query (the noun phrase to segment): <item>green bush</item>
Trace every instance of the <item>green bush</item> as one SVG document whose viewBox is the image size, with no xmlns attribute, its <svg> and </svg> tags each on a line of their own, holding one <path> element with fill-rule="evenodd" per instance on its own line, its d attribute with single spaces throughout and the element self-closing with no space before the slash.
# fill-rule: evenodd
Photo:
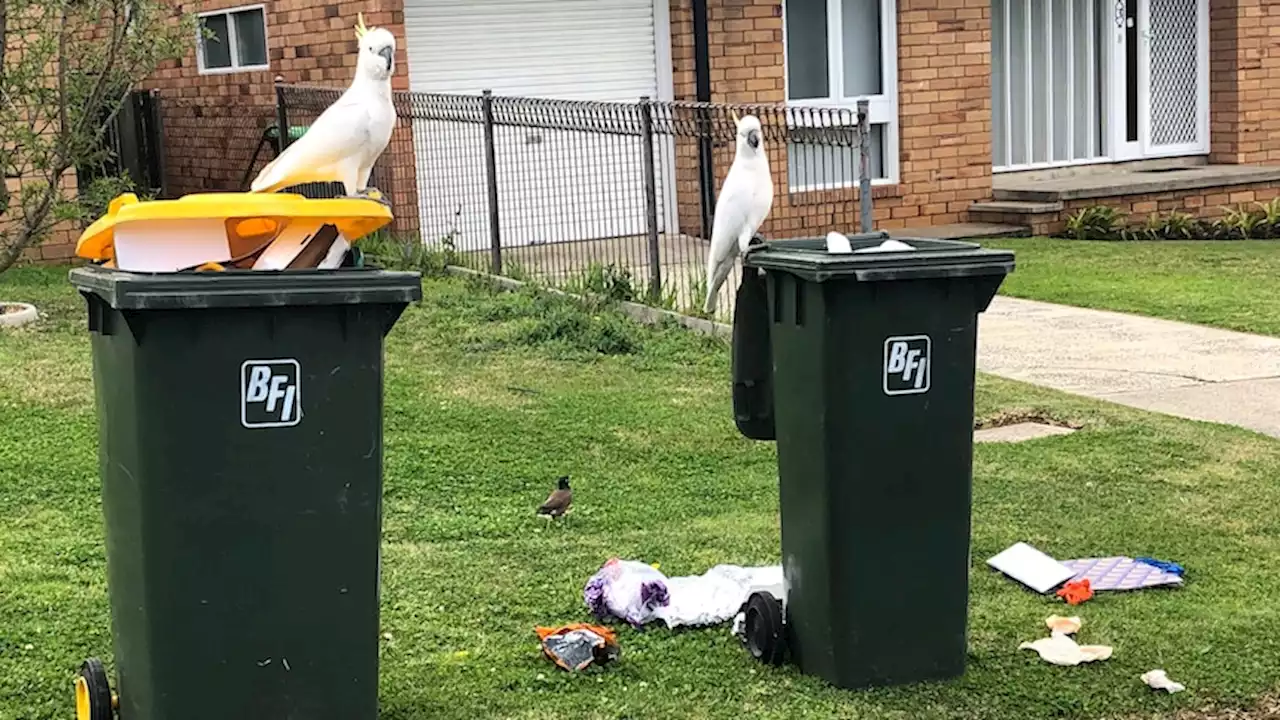
<svg viewBox="0 0 1280 720">
<path fill-rule="evenodd" d="M 1069 236 L 1079 240 L 1114 240 L 1119 238 L 1125 214 L 1115 208 L 1108 206 L 1098 205 L 1084 208 L 1069 216 L 1066 223 L 1066 229 Z"/>
<path fill-rule="evenodd" d="M 364 237 L 356 243 L 363 254 L 366 264 L 393 270 L 408 270 L 421 272 L 425 276 L 438 276 L 444 273 L 447 265 L 455 264 L 456 256 L 449 238 L 445 238 L 439 247 L 433 247 L 426 244 L 415 234 L 398 235 L 382 230 Z"/>
<path fill-rule="evenodd" d="M 517 343 L 527 345 L 560 344 L 577 351 L 607 355 L 635 354 L 641 349 L 640 330 L 636 324 L 610 311 L 596 312 L 588 305 L 565 300 L 561 302 L 546 303 L 541 316 L 520 328 L 514 337 Z"/>
<path fill-rule="evenodd" d="M 1085 240 L 1134 241 L 1181 240 L 1235 240 L 1280 239 L 1280 197 L 1268 203 L 1254 203 L 1256 209 L 1242 205 L 1232 208 L 1223 208 L 1223 217 L 1213 220 L 1197 219 L 1186 213 L 1175 211 L 1163 214 L 1153 212 L 1142 224 L 1126 225 L 1122 222 L 1124 215 L 1120 210 L 1100 205 L 1081 209 L 1068 217 L 1064 237 Z"/>
<path fill-rule="evenodd" d="M 633 285 L 630 271 L 624 267 L 620 268 L 613 263 L 604 266 L 598 262 L 592 262 L 581 276 L 569 279 L 565 285 L 566 291 L 581 295 L 594 295 L 616 302 L 636 300 L 637 294 Z"/>
</svg>

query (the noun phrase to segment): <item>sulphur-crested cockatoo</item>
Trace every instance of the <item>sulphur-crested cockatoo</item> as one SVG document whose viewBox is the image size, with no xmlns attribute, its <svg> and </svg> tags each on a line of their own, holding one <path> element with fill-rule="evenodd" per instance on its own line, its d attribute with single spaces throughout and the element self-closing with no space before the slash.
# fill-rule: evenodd
<svg viewBox="0 0 1280 720">
<path fill-rule="evenodd" d="M 709 314 L 715 312 L 720 288 L 733 268 L 738 257 L 745 253 L 756 232 L 770 211 L 774 192 L 759 119 L 751 114 L 739 118 L 734 114 L 737 129 L 735 157 L 720 191 L 715 208 L 707 267 L 707 293 L 704 305 L 705 312 Z"/>
<path fill-rule="evenodd" d="M 390 80 L 394 70 L 395 37 L 385 28 L 366 28 L 361 12 L 355 32 L 358 40 L 358 58 L 354 77 L 348 89 L 312 123 L 307 132 L 264 168 L 251 184 L 251 192 L 273 192 L 282 188 L 313 182 L 342 182 L 347 196 L 367 196 L 369 177 L 375 162 L 388 145 L 396 119 Z"/>
</svg>

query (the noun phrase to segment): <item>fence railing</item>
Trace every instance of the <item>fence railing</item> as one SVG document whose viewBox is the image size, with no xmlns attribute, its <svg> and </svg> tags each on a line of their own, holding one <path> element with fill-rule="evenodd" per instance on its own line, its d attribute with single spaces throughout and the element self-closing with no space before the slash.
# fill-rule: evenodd
<svg viewBox="0 0 1280 720">
<path fill-rule="evenodd" d="M 477 96 L 397 92 L 394 97 L 398 119 L 391 143 L 375 167 L 370 183 L 392 199 L 398 232 L 450 250 L 456 263 L 491 272 L 571 288 L 587 289 L 692 312 L 703 307 L 705 266 L 716 196 L 735 155 L 736 117 L 750 113 L 759 118 L 776 192 L 772 210 L 761 232 L 765 237 L 789 237 L 872 229 L 871 182 L 877 171 L 866 106 L 831 108 L 660 102 L 644 98 L 630 104 L 497 96 L 487 91 Z M 338 89 L 278 84 L 275 127 L 286 127 L 284 145 L 297 138 L 342 92 Z M 340 184 L 302 187 L 305 194 L 329 196 L 343 192 Z M 731 309 L 736 277 L 721 290 L 720 311 Z"/>
</svg>

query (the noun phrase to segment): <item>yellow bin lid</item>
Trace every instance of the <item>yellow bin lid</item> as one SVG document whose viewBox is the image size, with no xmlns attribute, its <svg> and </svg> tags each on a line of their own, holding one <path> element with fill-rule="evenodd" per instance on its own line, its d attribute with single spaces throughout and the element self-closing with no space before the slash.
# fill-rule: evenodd
<svg viewBox="0 0 1280 720">
<path fill-rule="evenodd" d="M 279 221 L 304 218 L 334 225 L 347 241 L 354 244 L 357 240 L 387 225 L 393 218 L 389 208 L 375 200 L 362 198 L 315 199 L 292 193 L 197 193 L 174 200 L 141 201 L 132 193 L 125 193 L 112 200 L 107 213 L 92 224 L 83 232 L 77 244 L 76 253 L 79 257 L 97 261 L 114 259 L 113 245 L 115 228 L 126 223 L 174 220 L 204 220 L 211 219 L 251 221 L 241 234 L 250 235 L 270 234 Z"/>
</svg>

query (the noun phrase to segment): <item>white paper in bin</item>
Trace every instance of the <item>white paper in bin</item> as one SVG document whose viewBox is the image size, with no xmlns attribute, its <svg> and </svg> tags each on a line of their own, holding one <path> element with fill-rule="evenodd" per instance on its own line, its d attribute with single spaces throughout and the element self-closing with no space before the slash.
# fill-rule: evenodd
<svg viewBox="0 0 1280 720">
<path fill-rule="evenodd" d="M 230 253 L 224 220 L 219 218 L 199 220 L 158 220 L 136 223 L 123 223 L 114 230 L 115 265 L 121 270 L 145 272 L 174 272 L 210 261 L 226 261 Z"/>
</svg>

